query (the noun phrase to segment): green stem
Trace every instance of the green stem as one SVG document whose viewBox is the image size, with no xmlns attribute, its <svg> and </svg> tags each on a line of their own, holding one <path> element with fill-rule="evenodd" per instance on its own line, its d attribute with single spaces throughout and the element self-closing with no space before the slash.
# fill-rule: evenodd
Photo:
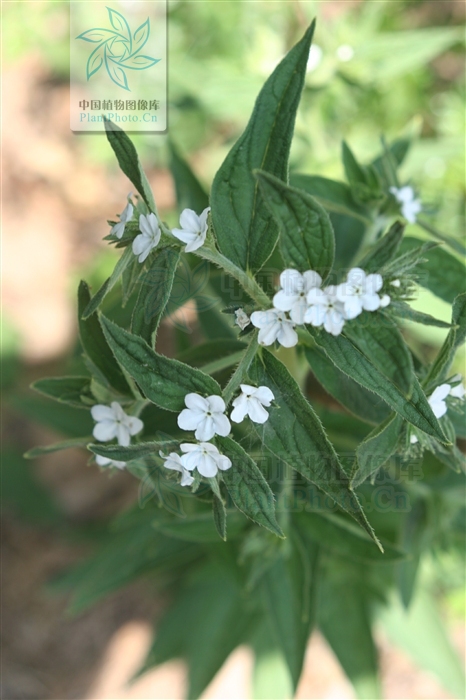
<svg viewBox="0 0 466 700">
<path fill-rule="evenodd" d="M 233 374 L 223 392 L 223 396 L 226 404 L 229 404 L 238 388 L 242 382 L 243 378 L 249 367 L 257 351 L 258 346 L 257 335 L 257 331 L 255 331 L 252 339 L 249 345 L 244 352 L 242 358 Z"/>
</svg>

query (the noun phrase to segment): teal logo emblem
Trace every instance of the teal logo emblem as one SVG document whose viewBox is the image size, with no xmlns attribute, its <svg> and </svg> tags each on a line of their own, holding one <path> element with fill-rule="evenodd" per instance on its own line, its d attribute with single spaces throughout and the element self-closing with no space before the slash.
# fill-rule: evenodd
<svg viewBox="0 0 466 700">
<path fill-rule="evenodd" d="M 87 81 L 104 66 L 110 79 L 120 88 L 130 91 L 126 70 L 146 70 L 157 63 L 162 59 L 157 59 L 141 53 L 150 36 L 150 23 L 149 18 L 132 33 L 128 22 L 121 13 L 107 7 L 110 22 L 112 29 L 102 28 L 95 28 L 87 30 L 75 38 L 97 45 L 88 58 L 86 70 Z"/>
</svg>

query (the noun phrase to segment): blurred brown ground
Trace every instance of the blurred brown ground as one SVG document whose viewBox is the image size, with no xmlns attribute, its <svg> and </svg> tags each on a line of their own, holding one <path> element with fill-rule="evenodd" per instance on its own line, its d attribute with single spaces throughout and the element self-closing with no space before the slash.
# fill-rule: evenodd
<svg viewBox="0 0 466 700">
<path fill-rule="evenodd" d="M 75 337 L 74 282 L 77 272 L 92 260 L 107 230 L 106 219 L 121 209 L 129 186 L 124 177 L 113 175 L 87 162 L 79 139 L 68 130 L 68 91 L 66 85 L 50 82 L 38 56 L 32 55 L 5 71 L 3 94 L 4 135 L 3 246 L 3 307 L 21 333 L 23 358 L 30 370 L 21 382 L 42 374 L 44 363 L 50 365 L 70 347 Z M 3 617 L 3 700 L 152 698 L 156 699 L 182 698 L 185 676 L 182 663 L 170 663 L 147 675 L 130 688 L 124 686 L 142 660 L 150 640 L 150 623 L 160 612 L 163 603 L 154 599 L 148 587 L 142 582 L 114 595 L 74 620 L 65 615 L 66 599 L 50 595 L 44 587 L 50 579 L 86 554 L 85 548 L 61 539 L 55 531 L 29 526 L 7 511 L 3 516 Z M 59 453 L 29 465 L 41 482 L 47 486 L 71 521 L 83 522 L 115 513 L 136 498 L 137 485 L 128 474 L 119 474 L 112 480 L 87 465 L 81 452 Z M 432 676 L 420 670 L 383 638 L 379 638 L 385 698 L 449 698 Z M 323 639 L 316 633 L 311 640 L 298 698 L 352 698 L 352 690 Z M 248 698 L 248 678 L 253 661 L 247 648 L 238 649 L 203 696 L 211 699 Z M 22 449 L 58 438 L 6 412 L 6 431 Z M 173 190 L 168 172 L 152 171 L 149 176 L 162 210 L 173 205 Z M 460 653 L 464 655 L 464 627 L 452 631 Z"/>
</svg>

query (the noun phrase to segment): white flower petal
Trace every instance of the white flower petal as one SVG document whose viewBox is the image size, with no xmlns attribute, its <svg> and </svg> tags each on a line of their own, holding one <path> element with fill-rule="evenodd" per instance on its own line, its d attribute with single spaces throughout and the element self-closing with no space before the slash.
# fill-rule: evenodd
<svg viewBox="0 0 466 700">
<path fill-rule="evenodd" d="M 261 424 L 265 423 L 269 419 L 269 414 L 259 401 L 252 396 L 248 401 L 248 414 L 251 420 L 256 423 Z"/>
<path fill-rule="evenodd" d="M 181 451 L 185 453 L 189 453 L 195 451 L 199 449 L 199 445 L 198 444 L 190 443 L 181 443 L 180 446 Z"/>
<path fill-rule="evenodd" d="M 117 436 L 118 444 L 122 446 L 128 446 L 130 443 L 130 433 L 128 428 L 123 424 L 117 422 Z"/>
<path fill-rule="evenodd" d="M 366 278 L 365 272 L 361 268 L 355 267 L 350 270 L 347 275 L 347 282 L 354 286 L 363 286 Z"/>
<path fill-rule="evenodd" d="M 203 397 L 195 393 L 188 393 L 185 397 L 185 403 L 186 407 L 192 410 L 203 412 L 206 413 L 209 409 L 209 402 Z"/>
<path fill-rule="evenodd" d="M 198 426 L 195 432 L 195 436 L 197 440 L 202 441 L 206 441 L 211 440 L 215 433 L 215 424 L 212 416 L 205 416 Z"/>
<path fill-rule="evenodd" d="M 277 309 L 281 311 L 290 311 L 297 298 L 296 294 L 290 294 L 282 289 L 275 294 L 273 298 L 273 306 Z"/>
<path fill-rule="evenodd" d="M 221 436 L 226 436 L 230 433 L 231 429 L 230 421 L 226 415 L 219 413 L 215 413 L 212 417 L 214 423 L 215 429 L 215 433 Z"/>
<path fill-rule="evenodd" d="M 212 395 L 206 398 L 208 405 L 208 410 L 215 413 L 223 413 L 226 407 L 224 401 L 222 397 L 218 395 Z"/>
<path fill-rule="evenodd" d="M 93 432 L 93 436 L 99 441 L 105 442 L 111 440 L 115 438 L 117 434 L 117 424 L 114 420 L 110 421 L 105 420 L 97 423 L 94 427 Z"/>
<path fill-rule="evenodd" d="M 128 416 L 126 421 L 130 435 L 135 435 L 141 431 L 144 426 L 143 421 L 136 417 L 132 416 Z"/>
<path fill-rule="evenodd" d="M 183 230 L 196 233 L 201 230 L 201 223 L 199 217 L 194 210 L 187 208 L 182 211 L 180 218 L 180 225 Z"/>
<path fill-rule="evenodd" d="M 99 405 L 94 405 L 91 409 L 91 413 L 92 417 L 95 421 L 114 420 L 115 417 L 112 408 L 107 406 L 98 404 Z"/>
<path fill-rule="evenodd" d="M 286 269 L 281 273 L 280 278 L 280 285 L 282 289 L 286 294 L 291 295 L 296 294 L 302 291 L 304 287 L 304 282 L 303 277 L 300 272 L 294 269 Z"/>
<path fill-rule="evenodd" d="M 240 384 L 241 392 L 246 395 L 249 396 L 253 394 L 257 391 L 257 387 L 251 385 L 245 384 Z"/>
<path fill-rule="evenodd" d="M 295 346 L 298 342 L 298 336 L 292 325 L 289 323 L 283 323 L 280 325 L 280 329 L 276 338 L 283 347 L 291 347 Z"/>
<path fill-rule="evenodd" d="M 358 296 L 354 296 L 346 299 L 344 305 L 345 319 L 354 319 L 362 313 L 363 308 L 362 299 Z"/>
<path fill-rule="evenodd" d="M 309 290 L 306 297 L 308 304 L 313 305 L 321 305 L 326 306 L 328 301 L 326 294 L 322 289 L 317 288 L 313 288 Z"/>
<path fill-rule="evenodd" d="M 125 230 L 125 222 L 121 221 L 120 221 L 112 227 L 110 233 L 120 239 L 122 238 Z"/>
<path fill-rule="evenodd" d="M 451 388 L 450 391 L 450 395 L 456 398 L 463 399 L 466 393 L 465 386 L 461 383 L 456 386 Z"/>
<path fill-rule="evenodd" d="M 218 461 L 208 454 L 202 453 L 199 458 L 197 465 L 197 469 L 199 473 L 203 476 L 207 478 L 211 478 L 216 476 L 218 469 L 217 462 Z"/>
<path fill-rule="evenodd" d="M 305 297 L 300 297 L 299 300 L 294 303 L 290 312 L 290 316 L 293 322 L 299 325 L 304 324 L 304 319 L 308 306 L 308 304 Z"/>
<path fill-rule="evenodd" d="M 230 420 L 236 423 L 241 423 L 244 419 L 248 413 L 248 401 L 247 397 L 243 393 L 233 401 L 233 409 L 230 415 Z"/>
<path fill-rule="evenodd" d="M 373 311 L 377 310 L 380 306 L 380 297 L 376 294 L 365 293 L 367 294 L 362 295 L 361 300 L 363 308 L 367 311 Z M 346 311 L 346 306 L 345 309 Z"/>
<path fill-rule="evenodd" d="M 231 468 L 232 464 L 231 460 L 226 456 L 225 455 L 221 455 L 219 454 L 216 458 L 216 463 L 219 470 L 225 471 Z"/>
<path fill-rule="evenodd" d="M 184 468 L 192 472 L 197 466 L 201 453 L 198 445 L 194 445 L 194 450 L 188 453 L 182 455 L 181 459 L 181 463 Z"/>
<path fill-rule="evenodd" d="M 192 252 L 203 246 L 204 243 L 206 238 L 206 232 L 205 232 L 198 234 L 185 248 L 185 252 Z"/>
<path fill-rule="evenodd" d="M 197 240 L 199 234 L 195 232 L 187 231 L 180 229 L 175 228 L 170 232 L 178 239 L 187 244 L 191 244 Z"/>
<path fill-rule="evenodd" d="M 303 282 L 304 292 L 308 292 L 311 288 L 320 287 L 322 283 L 322 279 L 320 275 L 316 272 L 311 270 L 309 270 L 303 273 Z"/>
<path fill-rule="evenodd" d="M 324 327 L 326 331 L 335 336 L 340 335 L 344 325 L 344 320 L 340 313 L 334 310 L 327 311 L 326 318 L 324 323 Z"/>
<path fill-rule="evenodd" d="M 181 486 L 190 486 L 194 481 L 194 477 L 191 476 L 187 470 L 183 469 L 182 472 L 182 477 L 180 483 Z"/>
<path fill-rule="evenodd" d="M 327 311 L 325 306 L 321 305 L 313 305 L 308 308 L 304 317 L 305 323 L 310 323 L 313 327 L 318 327 L 322 326 L 325 320 Z"/>
<path fill-rule="evenodd" d="M 136 236 L 133 241 L 132 246 L 133 254 L 138 255 L 146 250 L 147 246 L 151 244 L 151 240 L 144 234 L 141 233 Z"/>
<path fill-rule="evenodd" d="M 260 386 L 254 393 L 254 397 L 258 400 L 265 406 L 270 406 L 270 404 L 275 398 L 273 393 L 268 387 L 264 386 Z"/>
<path fill-rule="evenodd" d="M 382 288 L 383 284 L 383 279 L 381 275 L 377 273 L 372 273 L 374 274 L 369 274 L 366 278 L 366 283 L 365 288 L 367 293 L 373 293 L 377 292 Z"/>
<path fill-rule="evenodd" d="M 259 344 L 266 346 L 273 344 L 277 338 L 280 332 L 281 328 L 281 323 L 276 322 L 264 327 L 259 330 L 258 339 Z"/>
<path fill-rule="evenodd" d="M 450 392 L 450 385 L 445 383 L 444 383 L 435 388 L 428 401 L 436 402 L 440 401 L 446 398 Z"/>
<path fill-rule="evenodd" d="M 196 430 L 201 423 L 205 420 L 205 413 L 197 412 L 193 411 L 189 409 L 184 409 L 179 413 L 177 420 L 178 425 L 182 430 L 191 431 Z"/>
</svg>

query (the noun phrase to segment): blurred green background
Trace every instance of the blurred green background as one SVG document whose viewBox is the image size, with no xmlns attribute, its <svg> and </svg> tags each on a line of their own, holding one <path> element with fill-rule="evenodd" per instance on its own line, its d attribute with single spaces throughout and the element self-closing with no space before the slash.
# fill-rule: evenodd
<svg viewBox="0 0 466 700">
<path fill-rule="evenodd" d="M 75 290 L 80 277 L 98 285 L 113 267 L 116 255 L 101 243 L 108 230 L 106 220 L 122 210 L 129 188 L 103 135 L 71 135 L 68 124 L 68 3 L 60 1 L 11 2 L 3 4 L 4 134 L 4 247 L 2 379 L 4 409 L 3 516 L 7 523 L 6 557 L 13 561 L 10 586 L 15 589 L 15 576 L 24 577 L 31 529 L 40 533 L 34 552 L 43 551 L 46 563 L 30 576 L 25 598 L 35 599 L 39 587 L 88 548 L 88 543 L 113 514 L 136 497 L 136 487 L 126 474 L 112 480 L 90 468 L 80 453 L 64 453 L 32 463 L 23 461 L 21 454 L 35 444 L 90 432 L 89 417 L 66 407 L 58 407 L 27 390 L 29 383 L 40 376 L 79 372 L 80 360 L 76 347 Z M 400 176 L 419 190 L 430 222 L 447 235 L 463 238 L 465 190 L 464 67 L 464 3 L 453 1 L 326 1 L 224 2 L 169 0 L 169 135 L 206 187 L 249 118 L 255 97 L 267 76 L 316 15 L 318 23 L 292 149 L 291 169 L 342 179 L 341 142 L 345 138 L 361 161 L 369 161 L 379 152 L 382 133 L 390 141 L 403 135 L 414 140 Z M 464 639 L 463 561 L 454 553 L 428 565 L 423 574 L 426 586 L 437 593 L 453 633 Z M 167 136 L 139 135 L 134 137 L 163 216 L 173 226 L 176 221 L 174 189 L 168 167 Z M 58 649 L 56 665 L 28 647 L 31 667 L 20 682 L 37 682 L 34 664 L 45 663 L 47 697 L 60 697 L 62 669 L 75 674 L 75 687 L 87 686 L 81 669 L 88 661 L 65 664 Z M 434 353 L 446 333 L 441 329 L 416 326 L 416 340 L 426 353 Z M 437 317 L 449 321 L 449 306 L 423 290 L 415 306 Z M 36 634 L 52 624 L 50 635 L 60 639 L 59 620 L 43 620 L 38 616 Z M 188 311 L 187 346 L 197 339 L 196 320 Z M 24 648 L 9 642 L 6 652 L 19 665 Z M 408 225 L 408 234 L 424 237 L 422 229 Z M 168 352 L 174 328 L 166 327 Z M 13 595 L 12 613 L 20 614 Z M 6 633 L 14 626 L 7 614 Z M 105 639 L 95 651 L 101 654 Z"/>
</svg>

